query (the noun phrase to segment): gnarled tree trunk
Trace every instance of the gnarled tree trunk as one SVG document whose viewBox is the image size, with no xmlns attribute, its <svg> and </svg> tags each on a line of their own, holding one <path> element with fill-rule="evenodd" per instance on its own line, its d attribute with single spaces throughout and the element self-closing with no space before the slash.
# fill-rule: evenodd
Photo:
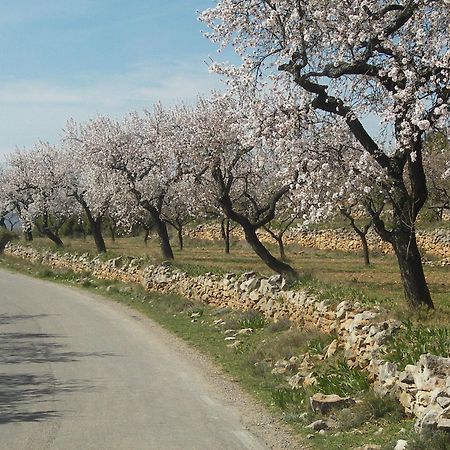
<svg viewBox="0 0 450 450">
<path fill-rule="evenodd" d="M 392 244 L 396 255 L 405 292 L 405 297 L 409 305 L 414 308 L 421 306 L 427 306 L 429 309 L 434 307 L 425 277 L 420 253 L 417 244 L 415 230 L 399 229 L 393 232 L 393 237 Z"/>
</svg>

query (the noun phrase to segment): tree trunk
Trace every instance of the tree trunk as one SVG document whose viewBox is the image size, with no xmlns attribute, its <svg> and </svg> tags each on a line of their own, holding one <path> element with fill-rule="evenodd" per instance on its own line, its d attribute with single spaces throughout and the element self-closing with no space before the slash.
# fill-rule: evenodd
<svg viewBox="0 0 450 450">
<path fill-rule="evenodd" d="M 177 234 L 179 243 L 179 247 L 180 251 L 182 251 L 184 246 L 183 239 L 183 229 L 182 225 L 179 225 L 177 229 Z"/>
<path fill-rule="evenodd" d="M 283 236 L 278 236 L 277 239 L 276 238 L 278 244 L 280 257 L 282 261 L 286 261 L 287 260 L 285 250 L 283 239 Z"/>
<path fill-rule="evenodd" d="M 221 224 L 221 231 L 222 237 L 224 241 L 225 247 L 225 252 L 226 254 L 230 254 L 230 220 L 228 219 L 222 219 Z"/>
<path fill-rule="evenodd" d="M 101 226 L 102 222 L 101 218 L 96 219 L 98 220 L 92 220 L 91 227 L 96 247 L 98 253 L 106 253 L 106 247 L 102 233 Z"/>
<path fill-rule="evenodd" d="M 145 228 L 144 241 L 145 246 L 147 246 L 149 238 L 150 233 L 150 229 L 149 228 Z"/>
<path fill-rule="evenodd" d="M 396 229 L 392 235 L 392 244 L 397 258 L 407 302 L 413 308 L 417 308 L 421 306 L 425 306 L 433 310 L 434 307 L 426 281 L 423 269 L 421 258 L 417 244 L 415 232 L 405 229 Z"/>
<path fill-rule="evenodd" d="M 112 242 L 115 242 L 116 240 L 116 227 L 111 225 L 110 226 L 110 230 L 111 238 Z"/>
<path fill-rule="evenodd" d="M 6 229 L 7 228 L 5 223 L 5 219 L 3 218 L 1 218 L 0 221 L 0 227 L 2 227 Z"/>
<path fill-rule="evenodd" d="M 246 240 L 255 252 L 269 268 L 270 268 L 281 275 L 288 280 L 292 280 L 298 277 L 297 273 L 290 265 L 280 261 L 272 255 L 262 243 L 257 236 L 255 228 L 247 225 L 243 227 Z"/>
<path fill-rule="evenodd" d="M 366 234 L 362 233 L 360 234 L 359 234 L 361 241 L 363 252 L 364 264 L 367 266 L 371 265 L 370 264 L 369 249 Z"/>
<path fill-rule="evenodd" d="M 173 260 L 174 258 L 173 252 L 171 247 L 166 223 L 161 219 L 159 214 L 157 210 L 153 208 L 149 208 L 148 210 L 151 215 L 153 221 L 155 225 L 158 235 L 160 239 L 160 245 L 161 251 L 164 257 L 168 260 Z"/>
<path fill-rule="evenodd" d="M 88 206 L 87 205 L 83 205 L 89 223 L 96 247 L 98 253 L 106 253 L 106 247 L 102 233 L 102 229 L 101 227 L 102 223 L 102 219 L 103 218 L 99 217 L 95 220 Z"/>
<path fill-rule="evenodd" d="M 32 242 L 33 240 L 33 235 L 31 230 L 26 230 L 25 232 L 24 230 L 25 240 L 28 242 Z"/>
<path fill-rule="evenodd" d="M 51 231 L 48 227 L 44 227 L 43 230 L 43 234 L 45 234 L 51 241 L 55 243 L 57 247 L 61 248 L 65 246 L 64 245 L 62 241 L 58 235 Z"/>
</svg>

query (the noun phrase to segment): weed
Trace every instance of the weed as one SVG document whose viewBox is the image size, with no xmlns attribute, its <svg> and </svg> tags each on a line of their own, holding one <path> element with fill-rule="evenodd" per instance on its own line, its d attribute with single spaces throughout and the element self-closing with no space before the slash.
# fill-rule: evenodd
<svg viewBox="0 0 450 450">
<path fill-rule="evenodd" d="M 41 278 L 52 278 L 56 275 L 55 274 L 51 269 L 47 268 L 42 268 L 37 272 L 37 276 Z"/>
<path fill-rule="evenodd" d="M 450 450 L 450 439 L 448 433 L 441 431 L 434 431 L 421 436 L 416 434 L 409 440 L 407 446 L 408 450 Z"/>
<path fill-rule="evenodd" d="M 284 410 L 289 406 L 304 406 L 307 398 L 307 396 L 304 389 L 294 389 L 286 387 L 278 387 L 272 390 L 272 397 L 275 404 L 279 407 Z"/>
<path fill-rule="evenodd" d="M 292 324 L 290 320 L 286 318 L 282 318 L 284 319 L 279 320 L 276 322 L 271 322 L 269 326 L 268 327 L 268 331 L 272 333 L 277 333 L 283 331 L 289 330 L 290 329 Z"/>
<path fill-rule="evenodd" d="M 322 355 L 325 353 L 325 350 L 332 340 L 332 337 L 327 335 L 320 335 L 310 340 L 307 347 L 309 353 L 313 354 Z"/>
<path fill-rule="evenodd" d="M 391 336 L 387 343 L 385 359 L 389 361 L 397 363 L 402 370 L 409 364 L 416 364 L 421 354 L 431 353 L 438 356 L 450 357 L 450 328 L 430 328 L 422 326 L 416 326 L 409 320 L 404 322 L 399 330 Z"/>
<path fill-rule="evenodd" d="M 337 413 L 337 417 L 339 424 L 339 429 L 342 431 L 346 431 L 357 428 L 367 422 L 376 420 L 383 419 L 389 422 L 398 421 L 403 417 L 404 413 L 401 405 L 395 397 L 388 395 L 383 397 L 376 394 L 372 391 L 369 391 L 363 398 L 361 401 L 351 408 L 344 409 Z"/>
<path fill-rule="evenodd" d="M 328 367 L 322 372 L 313 373 L 316 378 L 316 386 L 321 393 L 326 394 L 337 394 L 341 396 L 346 396 L 360 392 L 367 391 L 370 386 L 370 382 L 366 374 L 359 369 L 350 367 L 345 360 L 341 359 L 336 362 L 335 364 Z"/>
<path fill-rule="evenodd" d="M 255 330 L 257 329 L 261 329 L 265 327 L 267 323 L 265 318 L 260 312 L 252 310 L 245 311 L 245 317 L 242 318 L 239 323 L 240 328 L 250 328 Z"/>
</svg>

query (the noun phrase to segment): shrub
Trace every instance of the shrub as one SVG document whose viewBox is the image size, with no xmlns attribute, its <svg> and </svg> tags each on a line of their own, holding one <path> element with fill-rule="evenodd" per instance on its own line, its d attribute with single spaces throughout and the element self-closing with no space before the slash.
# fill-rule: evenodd
<svg viewBox="0 0 450 450">
<path fill-rule="evenodd" d="M 430 328 L 423 326 L 414 326 L 411 321 L 405 321 L 400 329 L 390 337 L 387 343 L 385 359 L 389 361 L 397 363 L 400 369 L 403 370 L 407 364 L 416 364 L 422 354 L 430 353 L 439 356 L 450 357 L 450 328 Z"/>
<path fill-rule="evenodd" d="M 408 444 L 407 446 L 408 450 L 450 450 L 450 438 L 448 433 L 441 431 L 434 431 L 421 436 L 419 435 L 414 435 L 412 439 L 408 440 Z"/>
<path fill-rule="evenodd" d="M 269 325 L 268 330 L 269 332 L 273 333 L 277 333 L 283 331 L 289 330 L 291 326 L 291 321 L 287 318 L 283 318 L 283 319 L 276 321 L 278 322 L 273 322 Z"/>
<path fill-rule="evenodd" d="M 388 395 L 383 397 L 376 395 L 372 390 L 363 397 L 362 401 L 350 408 L 339 411 L 337 415 L 339 423 L 339 429 L 342 431 L 347 431 L 359 427 L 365 423 L 370 421 L 382 419 L 389 421 L 398 421 L 403 417 L 404 413 L 400 403 L 395 397 Z"/>
<path fill-rule="evenodd" d="M 1 227 L 0 230 L 0 255 L 4 250 L 4 249 L 9 242 L 10 242 L 17 237 L 14 233 L 7 230 Z"/>
</svg>

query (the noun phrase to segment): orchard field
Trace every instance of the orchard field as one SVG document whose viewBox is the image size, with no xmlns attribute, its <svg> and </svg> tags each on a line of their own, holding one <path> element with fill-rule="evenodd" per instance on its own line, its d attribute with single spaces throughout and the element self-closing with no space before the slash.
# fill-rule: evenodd
<svg viewBox="0 0 450 450">
<path fill-rule="evenodd" d="M 393 316 L 403 321 L 408 317 L 424 319 L 426 323 L 441 325 L 445 323 L 450 324 L 450 272 L 448 266 L 426 265 L 425 272 L 435 304 L 436 310 L 431 314 L 424 311 L 418 316 L 410 311 L 405 304 L 403 289 L 394 255 L 384 254 L 375 250 L 370 253 L 371 263 L 369 267 L 363 264 L 362 251 L 334 251 L 303 247 L 296 244 L 287 244 L 286 251 L 288 261 L 300 274 L 298 285 L 321 293 L 323 297 L 338 302 L 344 300 L 358 301 L 370 304 L 380 303 L 393 311 Z M 223 241 L 192 239 L 188 237 L 184 239 L 184 249 L 180 250 L 177 245 L 172 246 L 175 258 L 172 264 L 191 274 L 202 274 L 207 272 L 234 273 L 250 271 L 268 275 L 273 273 L 255 254 L 245 242 L 237 239 L 232 240 L 230 254 L 225 254 Z M 161 255 L 157 236 L 152 236 L 145 245 L 142 236 L 129 237 L 107 238 L 108 258 L 122 255 L 148 258 L 149 264 L 161 262 L 165 259 Z M 93 249 L 95 245 L 91 236 L 84 238 L 65 238 L 65 251 L 95 255 Z M 49 240 L 43 237 L 37 237 L 32 245 L 41 248 L 56 248 Z M 270 251 L 276 254 L 278 247 L 274 244 L 268 244 Z"/>
</svg>

